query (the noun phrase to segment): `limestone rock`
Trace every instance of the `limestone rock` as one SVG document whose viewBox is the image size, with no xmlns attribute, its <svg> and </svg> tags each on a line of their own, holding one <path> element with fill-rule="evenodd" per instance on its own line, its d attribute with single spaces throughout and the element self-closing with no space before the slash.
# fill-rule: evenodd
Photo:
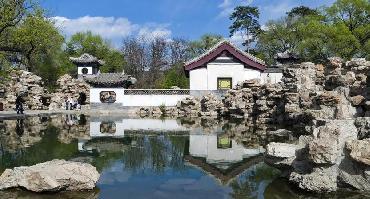
<svg viewBox="0 0 370 199">
<path fill-rule="evenodd" d="M 355 123 L 356 128 L 357 126 L 358 132 L 358 139 L 363 139 L 370 138 L 370 117 L 364 117 L 360 118 L 356 118 Z"/>
<path fill-rule="evenodd" d="M 281 158 L 285 158 L 294 157 L 296 156 L 296 150 L 300 148 L 298 146 L 293 144 L 279 143 L 272 142 L 267 145 L 266 154 L 269 156 Z"/>
<path fill-rule="evenodd" d="M 93 190 L 100 176 L 95 167 L 89 164 L 74 162 L 70 162 L 63 160 L 54 160 L 28 167 L 17 167 L 12 170 L 8 169 L 4 171 L 0 178 L 0 190 L 20 187 L 35 192 L 47 192 L 70 191 Z"/>
<path fill-rule="evenodd" d="M 367 139 L 363 140 L 355 140 L 349 141 L 346 143 L 346 147 L 349 151 L 350 153 L 350 157 L 354 160 L 365 165 L 370 166 L 370 139 Z"/>
<path fill-rule="evenodd" d="M 334 165 L 333 167 L 325 168 L 315 168 L 313 172 L 309 174 L 301 174 L 293 172 L 288 179 L 292 182 L 298 185 L 298 187 L 302 189 L 307 191 L 319 193 L 323 193 L 332 192 L 337 190 L 337 169 Z"/>
<path fill-rule="evenodd" d="M 313 141 L 309 143 L 309 157 L 311 161 L 317 164 L 335 164 L 339 155 L 338 145 L 336 141 L 335 140 L 327 139 L 314 139 Z"/>
<path fill-rule="evenodd" d="M 362 105 L 365 101 L 366 100 L 364 96 L 360 95 L 356 95 L 358 96 L 351 97 L 350 100 L 352 102 L 353 106 L 357 106 Z"/>
</svg>

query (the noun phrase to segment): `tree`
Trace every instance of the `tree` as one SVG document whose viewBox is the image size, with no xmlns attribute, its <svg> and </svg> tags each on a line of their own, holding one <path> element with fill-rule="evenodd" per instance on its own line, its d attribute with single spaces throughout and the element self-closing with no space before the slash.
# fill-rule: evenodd
<svg viewBox="0 0 370 199">
<path fill-rule="evenodd" d="M 188 51 L 189 53 L 189 57 L 194 57 L 198 56 L 202 54 L 213 47 L 218 43 L 223 40 L 223 36 L 215 34 L 204 34 L 200 39 L 200 40 L 193 41 L 189 43 L 189 47 Z"/>
<path fill-rule="evenodd" d="M 150 76 L 148 84 L 149 87 L 152 88 L 156 85 L 152 84 L 160 79 L 162 75 L 162 71 L 164 71 L 168 66 L 167 56 L 168 54 L 167 47 L 167 43 L 165 39 L 160 37 L 155 37 L 149 44 L 149 69 L 148 67 L 149 72 L 149 76 Z"/>
<path fill-rule="evenodd" d="M 3 36 L 3 34 L 7 29 L 12 28 L 13 28 L 18 25 L 27 13 L 26 10 L 27 12 L 28 4 L 27 6 L 28 1 L 24 0 L 1 0 L 0 3 L 0 35 Z"/>
<path fill-rule="evenodd" d="M 246 36 L 242 39 L 244 39 L 243 45 L 247 47 L 248 53 L 251 47 L 251 43 L 254 42 L 261 29 L 261 27 L 258 20 L 259 20 L 259 11 L 257 7 L 243 6 L 239 6 L 235 8 L 233 13 L 231 14 L 230 18 L 233 22 L 231 26 L 229 27 L 230 31 L 230 36 L 232 36 L 241 31 L 242 35 L 242 36 Z"/>
<path fill-rule="evenodd" d="M 333 5 L 326 9 L 326 11 L 329 17 L 335 22 L 344 22 L 351 32 L 354 32 L 355 29 L 365 25 L 368 25 L 370 22 L 370 2 L 367 0 L 337 0 Z"/>
<path fill-rule="evenodd" d="M 274 57 L 279 53 L 286 52 L 297 53 L 297 46 L 299 41 L 297 33 L 294 28 L 290 24 L 287 18 L 283 18 L 283 19 L 275 21 L 269 21 L 266 25 L 266 30 L 261 32 L 258 37 L 258 41 L 256 47 L 258 52 L 261 52 L 262 58 L 269 64 L 274 64 L 275 60 Z"/>
<path fill-rule="evenodd" d="M 174 86 L 176 86 L 183 89 L 188 89 L 189 87 L 189 79 L 185 76 L 184 72 L 178 72 L 180 71 L 184 71 L 183 66 L 183 64 L 178 64 L 173 67 L 165 72 L 162 79 L 159 84 L 159 88 L 165 89 L 169 89 Z"/>
<path fill-rule="evenodd" d="M 316 16 L 320 14 L 319 11 L 310 8 L 305 6 L 299 6 L 294 8 L 290 11 L 286 13 L 289 19 L 290 18 L 301 18 L 309 16 Z"/>
<path fill-rule="evenodd" d="M 258 36 L 257 48 L 264 56 L 269 65 L 275 62 L 273 58 L 278 52 L 289 52 L 298 54 L 304 61 L 326 62 L 327 58 L 333 56 L 339 56 L 346 59 L 358 56 L 363 57 L 369 57 L 369 47 L 370 27 L 368 19 L 369 17 L 368 11 L 369 3 L 362 0 L 339 0 L 330 7 L 320 11 L 304 7 L 297 7 L 288 12 L 286 17 L 281 20 L 271 21 L 267 24 L 267 28 Z"/>
<path fill-rule="evenodd" d="M 126 38 L 123 40 L 122 51 L 125 59 L 125 72 L 135 77 L 138 81 L 135 86 L 140 88 L 144 87 L 145 83 L 143 81 L 143 77 L 145 69 L 147 66 L 148 61 L 147 60 L 146 51 L 147 51 L 143 40 L 141 39 L 130 37 L 132 38 Z"/>
<path fill-rule="evenodd" d="M 184 62 L 190 58 L 190 55 L 188 50 L 190 45 L 189 42 L 183 39 L 179 38 L 174 38 L 173 40 L 169 42 L 168 47 L 169 45 L 169 50 L 170 64 L 173 65 L 179 64 Z"/>
<path fill-rule="evenodd" d="M 361 46 L 352 54 L 362 57 L 370 57 L 369 53 L 370 25 L 370 2 L 367 0 L 337 0 L 334 4 L 326 9 L 327 17 L 328 15 L 329 20 L 336 24 L 340 23 L 344 23 L 348 28 L 351 33 L 355 36 Z"/>
<path fill-rule="evenodd" d="M 63 43 L 64 39 L 54 25 L 53 22 L 44 17 L 43 13 L 40 9 L 35 15 L 26 17 L 22 23 L 13 33 L 13 41 L 19 50 L 24 60 L 21 60 L 24 65 L 25 63 L 27 70 L 33 72 L 37 71 L 37 66 L 42 63 L 45 57 L 49 57 L 56 53 L 60 50 Z"/>
</svg>

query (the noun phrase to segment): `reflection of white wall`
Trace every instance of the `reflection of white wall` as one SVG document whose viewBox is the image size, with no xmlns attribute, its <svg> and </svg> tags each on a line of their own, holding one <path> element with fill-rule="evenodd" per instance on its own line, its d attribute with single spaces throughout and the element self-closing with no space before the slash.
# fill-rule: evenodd
<svg viewBox="0 0 370 199">
<path fill-rule="evenodd" d="M 107 121 L 97 122 L 90 122 L 90 136 L 93 137 L 124 137 L 124 133 L 125 127 L 124 123 L 119 121 L 118 122 L 116 121 L 114 122 L 116 126 L 116 130 L 115 134 L 104 134 L 100 132 L 100 126 L 102 122 L 109 122 L 108 119 Z"/>
<path fill-rule="evenodd" d="M 176 120 L 170 120 L 148 119 L 123 119 L 121 120 L 115 120 L 114 122 L 116 125 L 116 132 L 114 135 L 110 134 L 102 134 L 100 131 L 100 126 L 102 122 L 107 122 L 110 120 L 98 121 L 90 122 L 90 136 L 93 137 L 104 137 L 108 136 L 113 137 L 124 137 L 124 134 L 125 130 L 141 130 L 158 131 L 162 132 L 175 131 L 188 131 L 189 129 L 178 124 Z"/>
<path fill-rule="evenodd" d="M 241 161 L 245 158 L 253 156 L 260 154 L 264 152 L 264 148 L 251 149 L 247 149 L 242 146 L 238 144 L 232 139 L 232 148 L 226 149 L 217 149 L 217 134 L 207 135 L 194 135 L 190 134 L 190 145 L 189 147 L 190 155 L 197 157 L 201 157 L 206 158 L 207 163 L 228 162 L 237 162 Z"/>
</svg>

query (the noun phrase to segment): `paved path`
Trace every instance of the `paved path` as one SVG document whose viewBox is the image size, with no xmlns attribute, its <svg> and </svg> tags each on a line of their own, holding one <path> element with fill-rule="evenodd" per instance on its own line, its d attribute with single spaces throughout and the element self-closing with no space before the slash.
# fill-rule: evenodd
<svg viewBox="0 0 370 199">
<path fill-rule="evenodd" d="M 0 120 L 5 119 L 15 119 L 28 117 L 37 116 L 51 115 L 64 114 L 75 114 L 96 115 L 112 115 L 129 116 L 133 116 L 135 115 L 133 111 L 134 110 L 121 110 L 123 109 L 117 110 L 96 110 L 87 109 L 85 110 L 26 110 L 22 116 L 22 114 L 18 114 L 14 111 L 0 111 Z"/>
</svg>

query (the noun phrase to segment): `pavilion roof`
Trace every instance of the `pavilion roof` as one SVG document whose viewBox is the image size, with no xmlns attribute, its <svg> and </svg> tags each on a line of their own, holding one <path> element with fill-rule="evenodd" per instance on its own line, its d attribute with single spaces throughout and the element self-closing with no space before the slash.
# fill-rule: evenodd
<svg viewBox="0 0 370 199">
<path fill-rule="evenodd" d="M 265 62 L 262 60 L 248 53 L 241 50 L 234 45 L 230 42 L 226 40 L 223 40 L 217 44 L 212 48 L 206 52 L 199 56 L 185 63 L 185 70 L 188 71 L 196 68 L 201 67 L 215 59 L 225 51 L 227 51 L 236 58 L 246 65 L 259 70 L 265 70 L 266 66 Z"/>
<path fill-rule="evenodd" d="M 104 65 L 105 63 L 104 61 L 100 60 L 97 58 L 87 53 L 82 54 L 79 58 L 78 56 L 78 58 L 72 57 L 69 58 L 71 62 L 72 61 L 75 64 L 93 64 L 95 63 L 99 65 Z"/>
<path fill-rule="evenodd" d="M 84 77 L 84 79 L 85 81 L 93 86 L 98 87 L 105 87 L 103 88 L 110 87 L 127 87 L 136 83 L 137 80 L 129 75 L 127 75 L 120 73 L 102 73 L 95 76 L 90 76 Z"/>
<path fill-rule="evenodd" d="M 191 164 L 200 168 L 220 181 L 224 185 L 229 183 L 230 181 L 250 167 L 258 163 L 263 162 L 263 156 L 259 155 L 260 156 L 253 156 L 249 158 L 247 158 L 240 162 L 234 163 L 232 163 L 230 167 L 228 169 L 224 170 L 219 168 L 213 164 L 208 163 L 205 158 L 202 158 L 194 157 L 190 155 L 186 155 L 185 154 L 184 159 Z"/>
</svg>

